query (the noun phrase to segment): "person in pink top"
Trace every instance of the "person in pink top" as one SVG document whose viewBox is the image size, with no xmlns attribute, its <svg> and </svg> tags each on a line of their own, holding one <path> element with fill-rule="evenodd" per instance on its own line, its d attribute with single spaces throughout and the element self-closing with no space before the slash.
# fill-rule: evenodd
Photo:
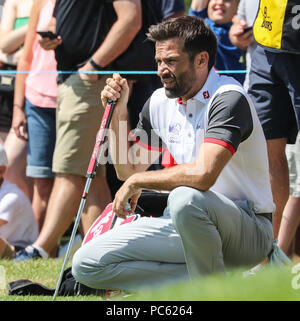
<svg viewBox="0 0 300 321">
<path fill-rule="evenodd" d="M 47 51 L 40 47 L 38 40 L 40 36 L 35 32 L 46 29 L 52 16 L 55 1 L 49 0 L 39 0 L 34 2 L 30 15 L 27 34 L 25 40 L 23 53 L 18 63 L 17 70 L 22 71 L 30 70 L 30 73 L 18 73 L 16 79 L 14 99 L 14 106 L 12 127 L 19 138 L 26 140 L 28 139 L 28 146 L 26 176 L 33 177 L 34 183 L 34 188 L 32 204 L 35 216 L 38 223 L 39 230 L 41 230 L 43 223 L 48 202 L 52 188 L 54 179 L 54 174 L 52 171 L 52 159 L 55 143 L 56 132 L 55 131 L 55 116 L 56 110 L 57 88 L 56 79 L 57 75 L 56 68 L 56 62 L 53 51 Z"/>
<path fill-rule="evenodd" d="M 0 69 L 11 70 L 15 71 L 18 62 L 22 54 L 24 42 L 28 27 L 28 22 L 33 0 L 5 0 L 4 3 L 0 25 Z M 0 94 L 0 137 L 7 153 L 8 165 L 3 178 L 16 185 L 32 200 L 33 188 L 32 178 L 26 177 L 26 166 L 27 142 L 17 137 L 12 127 L 13 106 L 14 90 L 7 95 Z"/>
</svg>

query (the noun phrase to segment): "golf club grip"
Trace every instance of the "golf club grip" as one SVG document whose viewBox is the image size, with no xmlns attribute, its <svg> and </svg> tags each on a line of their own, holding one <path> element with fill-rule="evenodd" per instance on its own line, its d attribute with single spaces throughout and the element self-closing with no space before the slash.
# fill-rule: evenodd
<svg viewBox="0 0 300 321">
<path fill-rule="evenodd" d="M 100 127 L 96 137 L 96 141 L 92 154 L 89 164 L 87 172 L 87 176 L 94 175 L 95 170 L 96 170 L 98 155 L 101 146 L 104 142 L 105 136 L 106 131 L 109 127 L 113 112 L 116 105 L 117 101 L 108 100 L 105 109 L 102 119 Z"/>
</svg>

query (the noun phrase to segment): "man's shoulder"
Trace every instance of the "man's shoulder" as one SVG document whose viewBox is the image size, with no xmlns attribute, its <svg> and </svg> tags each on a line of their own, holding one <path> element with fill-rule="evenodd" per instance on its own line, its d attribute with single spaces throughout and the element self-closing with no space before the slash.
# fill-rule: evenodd
<svg viewBox="0 0 300 321">
<path fill-rule="evenodd" d="M 215 93 L 220 93 L 230 91 L 237 91 L 246 96 L 247 94 L 245 90 L 241 84 L 235 79 L 232 77 L 224 75 L 221 75 L 219 78 L 217 89 L 216 89 Z"/>
<path fill-rule="evenodd" d="M 155 90 L 145 104 L 142 111 L 142 115 L 148 117 L 152 123 L 153 120 L 156 124 L 156 121 L 162 121 L 166 118 L 169 113 L 169 106 L 172 106 L 172 102 L 176 102 L 176 99 L 171 99 L 166 96 L 164 88 L 160 88 L 156 90 Z"/>
<path fill-rule="evenodd" d="M 170 99 L 166 96 L 164 88 L 158 88 L 160 89 L 156 89 L 152 94 L 149 100 L 149 104 L 150 106 L 154 106 L 159 107 L 165 105 Z"/>
<path fill-rule="evenodd" d="M 247 96 L 246 92 L 239 82 L 232 77 L 224 75 L 219 75 L 215 72 L 211 72 L 208 77 L 207 81 L 204 86 L 200 92 L 200 96 L 201 94 L 206 94 L 206 99 L 209 98 L 206 103 L 210 104 L 214 101 L 215 97 L 225 92 L 235 91 L 240 93 L 245 96 Z"/>
<path fill-rule="evenodd" d="M 152 93 L 151 98 L 152 99 L 168 99 L 168 98 L 165 93 L 165 91 L 163 87 L 157 89 Z"/>
<path fill-rule="evenodd" d="M 248 94 L 238 81 L 231 77 L 224 76 L 220 76 L 220 77 L 216 84 L 213 92 L 208 103 L 208 111 L 210 111 L 220 104 L 224 106 L 231 107 L 238 101 L 243 101 L 244 108 L 249 107 L 247 108 L 253 109 L 254 107 L 251 99 Z"/>
</svg>

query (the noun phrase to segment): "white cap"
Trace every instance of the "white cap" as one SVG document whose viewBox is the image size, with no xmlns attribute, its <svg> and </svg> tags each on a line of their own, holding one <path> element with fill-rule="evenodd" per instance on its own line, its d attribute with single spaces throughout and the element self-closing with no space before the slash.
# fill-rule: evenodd
<svg viewBox="0 0 300 321">
<path fill-rule="evenodd" d="M 6 152 L 2 144 L 0 144 L 0 166 L 6 166 L 8 165 L 8 161 Z"/>
</svg>

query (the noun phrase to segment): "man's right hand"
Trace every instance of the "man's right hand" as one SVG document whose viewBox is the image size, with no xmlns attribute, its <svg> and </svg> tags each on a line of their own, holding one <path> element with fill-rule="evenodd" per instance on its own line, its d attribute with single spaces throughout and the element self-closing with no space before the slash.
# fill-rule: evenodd
<svg viewBox="0 0 300 321">
<path fill-rule="evenodd" d="M 108 99 L 115 101 L 118 100 L 118 105 L 121 106 L 126 107 L 126 115 L 127 113 L 127 105 L 130 91 L 128 83 L 126 79 L 121 77 L 119 74 L 115 73 L 112 78 L 108 78 L 106 81 L 106 85 L 107 84 L 104 88 L 101 93 L 101 100 L 104 107 L 105 107 Z M 119 112 L 121 111 L 120 109 Z"/>
<path fill-rule="evenodd" d="M 54 39 L 46 38 L 39 36 L 39 42 L 42 48 L 46 50 L 50 50 L 54 49 L 62 43 L 62 39 L 59 35 L 58 37 Z M 52 31 L 55 35 L 56 31 L 56 18 L 52 17 L 51 21 L 50 22 L 47 27 L 47 30 Z"/>
<path fill-rule="evenodd" d="M 229 37 L 233 45 L 237 47 L 242 50 L 246 50 L 249 45 L 251 45 L 254 40 L 252 30 L 245 32 L 244 31 L 247 26 L 247 22 L 241 19 L 240 19 L 236 16 L 232 19 L 233 23 L 230 29 L 229 33 Z"/>
<path fill-rule="evenodd" d="M 60 36 L 54 39 L 46 38 L 42 38 L 44 37 L 39 36 L 39 42 L 42 48 L 46 50 L 50 50 L 54 49 L 62 43 L 62 40 Z"/>
</svg>

